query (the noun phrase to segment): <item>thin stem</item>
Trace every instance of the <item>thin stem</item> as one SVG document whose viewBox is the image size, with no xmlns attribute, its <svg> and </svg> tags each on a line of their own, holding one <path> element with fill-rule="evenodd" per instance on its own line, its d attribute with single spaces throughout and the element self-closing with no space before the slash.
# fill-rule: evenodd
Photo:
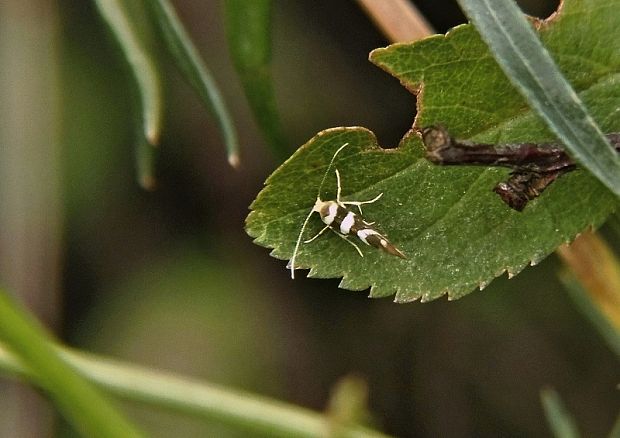
<svg viewBox="0 0 620 438">
<path fill-rule="evenodd" d="M 184 414 L 193 415 L 248 431 L 276 436 L 316 437 L 325 436 L 329 429 L 329 422 L 326 416 L 316 412 L 267 398 L 240 391 L 236 391 L 205 382 L 156 371 L 151 369 L 74 351 L 61 347 L 57 347 L 57 352 L 84 377 L 110 393 L 129 400 L 166 408 Z M 14 374 L 23 375 L 28 373 L 15 358 L 0 345 L 0 369 Z M 343 437 L 376 438 L 384 438 L 388 435 L 358 426 L 350 426 L 345 429 Z"/>
<path fill-rule="evenodd" d="M 143 436 L 115 410 L 108 401 L 85 380 L 80 376 L 61 358 L 44 331 L 32 317 L 11 300 L 6 292 L 0 290 L 0 338 L 14 354 L 12 368 L 18 366 L 22 373 L 47 393 L 61 412 L 86 436 L 107 438 Z"/>
<path fill-rule="evenodd" d="M 472 165 L 501 166 L 516 169 L 521 171 L 546 172 L 556 171 L 570 167 L 575 167 L 575 163 L 569 156 L 562 145 L 558 143 L 529 143 L 531 142 L 498 145 L 478 143 L 452 138 L 444 128 L 438 126 L 424 128 L 422 136 L 427 150 L 427 158 L 436 164 L 449 165 Z M 620 133 L 613 133 L 605 135 L 618 152 L 620 150 Z"/>
<path fill-rule="evenodd" d="M 526 207 L 527 203 L 541 195 L 544 190 L 562 175 L 577 168 L 576 164 L 559 143 L 540 144 L 536 143 L 520 143 L 499 145 L 478 143 L 460 140 L 451 137 L 447 130 L 441 126 L 432 126 L 422 129 L 422 139 L 426 148 L 426 156 L 432 163 L 444 165 L 468 165 L 501 166 L 514 169 L 506 181 L 498 183 L 493 190 L 499 195 L 504 202 L 517 211 L 521 211 Z M 605 135 L 617 151 L 620 151 L 620 133 L 613 133 Z"/>
</svg>

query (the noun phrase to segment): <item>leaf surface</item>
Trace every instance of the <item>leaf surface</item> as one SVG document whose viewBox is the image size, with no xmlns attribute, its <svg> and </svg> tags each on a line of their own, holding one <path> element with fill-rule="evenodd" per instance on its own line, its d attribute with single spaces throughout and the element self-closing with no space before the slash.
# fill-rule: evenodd
<svg viewBox="0 0 620 438">
<path fill-rule="evenodd" d="M 267 179 L 266 185 L 252 205 L 246 230 L 259 244 L 273 249 L 272 256 L 290 260 L 303 220 L 313 206 L 323 174 L 337 147 L 349 143 L 334 162 L 341 175 L 343 200 L 354 201 L 370 199 L 383 191 L 382 199 L 364 208 L 364 219 L 372 221 L 409 257 L 404 261 L 362 244 L 363 259 L 347 242 L 330 232 L 302 246 L 295 265 L 311 269 L 309 276 L 324 278 L 343 277 L 341 286 L 355 291 L 370 288 L 371 297 L 395 295 L 396 301 L 431 300 L 447 293 L 450 299 L 459 298 L 478 286 L 482 287 L 506 271 L 513 276 L 529 264 L 539 262 L 561 244 L 570 240 L 589 226 L 599 226 L 618 205 L 618 199 L 586 171 L 580 170 L 564 175 L 520 213 L 508 208 L 491 189 L 508 174 L 507 169 L 436 166 L 425 160 L 423 146 L 414 129 L 405 136 L 396 150 L 382 150 L 369 130 L 355 127 L 330 129 L 320 133 L 303 146 Z M 413 44 L 397 44 L 372 52 L 371 60 L 398 78 L 407 89 L 419 93 L 415 127 L 442 124 L 457 138 L 495 143 L 555 140 L 504 75 L 471 25 L 462 25 L 444 35 L 434 36 Z M 541 39 L 604 132 L 620 131 L 620 14 L 616 14 L 619 0 L 569 0 L 552 20 L 538 23 Z M 324 200 L 335 198 L 336 180 L 331 170 L 320 196 Z M 311 238 L 323 225 L 316 214 L 311 220 L 303 238 Z"/>
<path fill-rule="evenodd" d="M 609 145 L 604 136 L 574 91 L 565 79 L 535 34 L 530 24 L 513 0 L 459 0 L 461 6 L 491 50 L 499 64 L 508 75 L 514 85 L 526 98 L 530 107 L 536 111 L 577 160 L 618 196 L 620 196 L 620 158 L 615 150 Z"/>
</svg>

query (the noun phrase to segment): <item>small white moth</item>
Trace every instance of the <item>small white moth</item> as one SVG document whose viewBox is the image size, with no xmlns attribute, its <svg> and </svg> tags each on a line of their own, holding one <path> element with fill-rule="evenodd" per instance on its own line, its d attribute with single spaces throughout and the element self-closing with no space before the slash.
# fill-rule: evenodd
<svg viewBox="0 0 620 438">
<path fill-rule="evenodd" d="M 291 278 L 295 279 L 295 260 L 301 244 L 304 231 L 313 213 L 318 213 L 325 226 L 313 237 L 303 242 L 310 243 L 323 234 L 326 230 L 330 229 L 353 246 L 363 258 L 363 254 L 358 245 L 348 238 L 354 236 L 366 244 L 381 249 L 387 253 L 404 259 L 406 256 L 382 234 L 373 227 L 374 223 L 363 221 L 361 205 L 375 202 L 384 194 L 381 193 L 371 200 L 365 201 L 341 201 L 341 184 L 339 171 L 335 168 L 335 173 L 337 181 L 337 195 L 335 200 L 322 201 L 320 195 L 327 176 L 337 156 L 349 143 L 344 143 L 333 155 L 320 184 L 314 206 L 310 210 L 301 227 L 289 265 L 291 273 Z M 359 215 L 348 209 L 349 204 L 358 207 Z"/>
</svg>

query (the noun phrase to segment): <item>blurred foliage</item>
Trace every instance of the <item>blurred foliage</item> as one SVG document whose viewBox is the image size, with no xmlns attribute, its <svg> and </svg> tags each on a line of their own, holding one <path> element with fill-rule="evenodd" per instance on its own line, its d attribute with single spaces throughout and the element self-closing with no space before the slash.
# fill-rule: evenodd
<svg viewBox="0 0 620 438">
<path fill-rule="evenodd" d="M 558 393 L 552 389 L 547 388 L 541 391 L 541 398 L 549 426 L 553 434 L 557 438 L 578 438 L 580 435 L 578 430 L 571 415 L 567 410 L 562 401 Z"/>
<path fill-rule="evenodd" d="M 620 357 L 620 263 L 617 257 L 599 234 L 587 232 L 578 237 L 571 245 L 564 245 L 558 249 L 558 253 L 568 268 L 561 273 L 561 279 L 577 306 L 589 319 L 616 354 Z"/>
<path fill-rule="evenodd" d="M 227 150 L 229 164 L 234 167 L 239 166 L 239 146 L 234 125 L 228 109 L 216 82 L 185 29 L 183 24 L 178 17 L 172 4 L 167 0 L 156 0 L 148 2 L 148 6 L 153 13 L 157 33 L 163 41 L 168 55 L 167 59 L 175 65 L 202 100 L 206 107 L 210 109 L 220 128 L 222 137 Z"/>
<path fill-rule="evenodd" d="M 271 64 L 272 60 L 271 21 L 273 6 L 272 0 L 255 0 L 250 2 L 243 0 L 227 0 L 224 2 L 226 25 L 230 54 L 255 118 L 267 142 L 278 161 L 283 161 L 287 158 L 291 151 L 283 135 L 275 97 Z"/>
<path fill-rule="evenodd" d="M 285 365 L 286 337 L 286 323 L 276 316 L 277 304 L 264 299 L 264 292 L 257 287 L 253 272 L 247 268 L 241 277 L 233 266 L 211 258 L 194 245 L 179 242 L 179 246 L 145 259 L 140 269 L 128 275 L 120 283 L 98 291 L 98 297 L 75 329 L 74 344 L 96 352 L 126 359 L 156 368 L 174 370 L 184 374 L 261 393 L 277 394 L 281 391 L 279 378 Z M 177 434 L 184 437 L 197 436 L 243 436 L 235 434 L 224 434 L 223 430 L 178 416 L 133 406 L 131 411 L 151 436 L 165 437 Z M 244 255 L 238 254 L 240 264 L 245 265 Z"/>
</svg>

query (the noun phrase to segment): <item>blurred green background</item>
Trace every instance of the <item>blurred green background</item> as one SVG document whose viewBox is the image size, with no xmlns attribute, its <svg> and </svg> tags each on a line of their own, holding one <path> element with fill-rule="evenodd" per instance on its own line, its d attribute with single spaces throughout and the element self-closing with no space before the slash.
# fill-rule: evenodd
<svg viewBox="0 0 620 438">
<path fill-rule="evenodd" d="M 276 165 L 254 122 L 227 52 L 221 1 L 177 0 L 175 7 L 215 77 L 232 112 L 241 139 L 241 169 L 230 168 L 215 121 L 164 55 L 159 60 L 164 73 L 166 112 L 157 165 L 157 190 L 145 193 L 136 183 L 134 156 L 136 106 L 133 80 L 115 43 L 90 1 L 36 2 L 21 16 L 19 2 L 9 1 L 0 14 L 18 13 L 27 29 L 54 47 L 52 53 L 31 61 L 38 72 L 53 75 L 59 85 L 54 102 L 16 100 L 23 108 L 7 105 L 6 92 L 16 85 L 0 75 L 4 132 L 15 110 L 29 115 L 25 128 L 42 134 L 29 153 L 5 142 L 23 141 L 23 130 L 2 137 L 0 157 L 23 166 L 33 184 L 24 188 L 18 175 L 0 166 L 3 202 L 0 224 L 26 222 L 43 237 L 34 242 L 32 233 L 1 235 L 0 250 L 5 260 L 23 257 L 20 247 L 29 248 L 33 258 L 22 258 L 22 276 L 13 278 L 10 265 L 2 266 L 3 281 L 16 290 L 37 290 L 40 296 L 26 297 L 70 345 L 274 397 L 318 410 L 325 409 L 333 386 L 345 375 L 358 375 L 367 380 L 373 425 L 396 436 L 549 436 L 539 399 L 540 388 L 551 385 L 558 390 L 586 436 L 604 436 L 610 429 L 618 409 L 618 362 L 599 335 L 575 308 L 556 277 L 560 266 L 554 255 L 511 280 L 502 278 L 460 300 L 399 305 L 337 288 L 338 281 L 290 279 L 284 262 L 273 259 L 244 233 L 243 225 L 249 204 Z M 393 147 L 412 124 L 416 101 L 397 81 L 367 61 L 369 50 L 389 44 L 354 1 L 279 1 L 274 2 L 273 31 L 274 78 L 277 98 L 291 153 L 321 129 L 337 126 L 363 125 L 376 133 L 382 145 Z M 244 436 L 239 432 L 144 407 L 124 405 L 141 426 L 155 437 Z M 32 417 L 31 398 L 21 398 L 22 409 L 0 410 L 0 436 L 50 436 L 45 421 L 33 435 L 12 435 Z M 454 3 L 425 1 L 415 2 L 439 33 L 465 20 Z M 41 46 L 14 31 L 15 39 L 2 41 L 13 50 Z M 543 17 L 554 9 L 554 2 L 530 2 L 524 10 Z M 46 135 L 58 136 L 60 147 L 48 156 Z M 30 195 L 57 186 L 41 203 L 30 202 Z M 59 107 L 53 128 L 37 119 Z M 11 384 L 4 384 L 2 405 L 10 403 Z M 46 83 L 46 76 L 23 79 Z M 59 427 L 65 437 L 72 434 L 68 427 Z M 14 59 L 14 51 L 0 53 Z"/>
</svg>

